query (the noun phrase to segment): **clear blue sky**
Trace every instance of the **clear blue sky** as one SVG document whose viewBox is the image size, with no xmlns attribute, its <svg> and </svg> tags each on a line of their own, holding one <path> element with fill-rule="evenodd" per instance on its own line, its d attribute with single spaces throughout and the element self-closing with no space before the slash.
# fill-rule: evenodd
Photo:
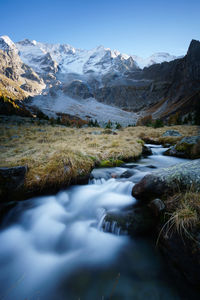
<svg viewBox="0 0 200 300">
<path fill-rule="evenodd" d="M 33 0 L 0 0 L 0 35 L 8 35 L 13 41 L 17 41 L 27 38 L 43 42 L 60 43 L 67 43 L 77 48 L 89 49 L 101 45 L 112 49 L 116 49 L 124 53 L 140 55 L 144 57 L 156 52 L 168 52 L 177 56 L 185 53 L 192 38 L 200 40 L 200 0 L 102 0 Z"/>
</svg>

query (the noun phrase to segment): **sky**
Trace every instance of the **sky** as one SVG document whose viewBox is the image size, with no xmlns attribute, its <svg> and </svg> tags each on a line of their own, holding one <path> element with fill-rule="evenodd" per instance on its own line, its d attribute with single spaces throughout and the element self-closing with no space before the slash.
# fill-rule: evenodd
<svg viewBox="0 0 200 300">
<path fill-rule="evenodd" d="M 36 0 L 0 0 L 0 35 L 8 35 L 14 42 L 22 40 L 26 38 L 42 42 L 55 43 L 64 43 L 72 45 L 76 48 L 89 49 L 102 45 L 107 48 L 116 49 L 123 53 L 138 55 L 143 57 L 147 57 L 152 54 L 158 52 L 166 52 L 176 55 L 181 55 L 185 54 L 191 40 L 194 39 L 200 40 L 200 0 L 114 0 Z"/>
</svg>

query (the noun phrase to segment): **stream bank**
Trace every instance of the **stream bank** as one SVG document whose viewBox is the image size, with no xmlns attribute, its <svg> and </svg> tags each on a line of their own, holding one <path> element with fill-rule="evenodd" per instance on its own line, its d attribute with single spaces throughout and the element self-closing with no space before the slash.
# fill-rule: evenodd
<svg viewBox="0 0 200 300">
<path fill-rule="evenodd" d="M 120 167 L 104 169 L 95 169 L 92 173 L 89 185 L 72 187 L 55 195 L 35 198 L 25 201 L 18 202 L 16 206 L 9 211 L 3 222 L 0 233 L 0 242 L 2 246 L 0 250 L 0 276 L 1 296 L 9 300 L 20 300 L 31 296 L 49 300 L 66 299 L 96 299 L 100 298 L 107 299 L 123 299 L 128 300 L 133 299 L 188 299 L 193 293 L 185 281 L 184 287 L 180 287 L 178 283 L 174 282 L 168 268 L 155 248 L 154 238 L 148 234 L 143 237 L 136 235 L 130 238 L 124 230 L 117 223 L 107 219 L 108 214 L 117 215 L 128 212 L 138 204 L 136 199 L 131 196 L 133 186 L 154 169 L 158 169 L 164 166 L 168 166 L 183 160 L 162 156 L 163 148 L 152 146 L 153 154 L 137 162 L 127 163 Z M 193 299 L 197 299 L 195 294 Z"/>
</svg>

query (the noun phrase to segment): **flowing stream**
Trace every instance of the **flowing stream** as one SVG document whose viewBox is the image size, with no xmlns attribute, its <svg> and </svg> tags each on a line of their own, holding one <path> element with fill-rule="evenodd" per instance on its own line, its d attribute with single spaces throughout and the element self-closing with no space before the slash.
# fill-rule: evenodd
<svg viewBox="0 0 200 300">
<path fill-rule="evenodd" d="M 51 300 L 95 300 L 118 299 L 122 300 L 139 299 L 183 299 L 178 290 L 174 285 L 167 270 L 155 248 L 155 244 L 151 238 L 131 238 L 114 223 L 108 224 L 109 230 L 105 227 L 105 217 L 108 212 L 113 211 L 117 212 L 131 207 L 137 201 L 131 195 L 132 186 L 155 168 L 166 167 L 186 160 L 161 155 L 166 150 L 160 146 L 149 145 L 153 151 L 152 155 L 137 162 L 125 164 L 123 168 L 97 169 L 93 171 L 93 177 L 87 186 L 76 186 L 51 196 L 39 197 L 18 203 L 8 214 L 5 218 L 0 233 L 0 300 L 40 299 Z M 132 172 L 129 178 L 119 177 L 125 172 Z"/>
</svg>

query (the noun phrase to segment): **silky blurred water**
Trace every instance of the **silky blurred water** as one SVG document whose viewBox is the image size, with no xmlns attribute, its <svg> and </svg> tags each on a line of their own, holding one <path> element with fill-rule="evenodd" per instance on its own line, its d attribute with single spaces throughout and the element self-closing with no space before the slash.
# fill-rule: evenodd
<svg viewBox="0 0 200 300">
<path fill-rule="evenodd" d="M 110 233 L 102 231 L 102 223 L 107 211 L 119 211 L 130 207 L 137 201 L 130 195 L 134 183 L 153 170 L 147 166 L 152 163 L 156 167 L 167 166 L 181 160 L 162 156 L 163 149 L 159 147 L 153 147 L 153 155 L 139 162 L 134 175 L 135 181 L 111 179 L 94 179 L 89 185 L 73 187 L 54 196 L 39 197 L 18 203 L 9 213 L 4 220 L 0 235 L 0 299 L 14 300 L 31 299 L 43 299 L 47 300 L 68 299 L 94 300 L 117 299 L 183 299 L 171 281 L 170 277 L 157 252 L 151 239 L 131 239 L 125 235 L 118 235 L 120 230 Z M 116 172 L 123 173 L 127 168 L 116 168 Z"/>
</svg>

